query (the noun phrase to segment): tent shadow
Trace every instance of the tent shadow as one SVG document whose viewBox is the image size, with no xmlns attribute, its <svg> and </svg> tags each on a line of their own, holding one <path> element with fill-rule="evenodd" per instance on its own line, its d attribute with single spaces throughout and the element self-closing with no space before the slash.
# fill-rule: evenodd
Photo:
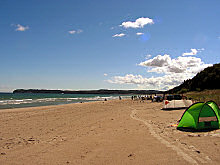
<svg viewBox="0 0 220 165">
<path fill-rule="evenodd" d="M 181 107 L 177 108 L 162 108 L 161 110 L 165 111 L 169 111 L 182 110 L 186 109 L 186 107 Z"/>
<path fill-rule="evenodd" d="M 199 130 L 191 128 L 187 128 L 179 127 L 181 128 L 177 128 L 177 130 L 185 132 L 190 132 L 194 133 L 205 132 L 210 132 L 218 129 L 219 128 L 215 128 L 203 129 L 199 129 L 201 130 L 197 129 Z"/>
</svg>

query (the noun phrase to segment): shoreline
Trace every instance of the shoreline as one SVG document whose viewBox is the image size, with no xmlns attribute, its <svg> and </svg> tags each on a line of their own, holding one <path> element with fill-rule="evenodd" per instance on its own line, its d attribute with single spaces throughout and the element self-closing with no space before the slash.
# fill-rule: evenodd
<svg viewBox="0 0 220 165">
<path fill-rule="evenodd" d="M 0 111 L 0 123 L 3 127 L 0 127 L 0 164 L 29 164 L 30 160 L 34 164 L 116 164 L 211 164 L 218 164 L 220 160 L 219 156 L 220 134 L 219 130 L 208 132 L 198 133 L 182 132 L 171 126 L 172 124 L 176 124 L 184 110 L 164 111 L 160 109 L 163 103 L 154 103 L 147 101 L 143 102 L 122 99 L 124 100 L 113 100 L 84 103 L 79 103 L 51 106 L 11 109 Z"/>
<path fill-rule="evenodd" d="M 23 108 L 28 107 L 34 107 L 52 105 L 61 105 L 74 103 L 89 102 L 100 101 L 104 101 L 105 99 L 110 100 L 115 99 L 119 99 L 119 96 L 119 95 L 95 95 L 89 94 L 87 95 L 83 94 L 76 95 L 78 94 L 65 94 L 67 95 L 59 94 L 30 94 L 26 93 L 22 94 L 15 94 L 11 93 L 3 94 L 0 93 L 0 110 L 3 109 Z M 120 96 L 121 98 L 125 99 L 130 97 L 130 95 L 122 95 L 124 96 Z"/>
<path fill-rule="evenodd" d="M 0 109 L 0 113 L 4 111 L 5 112 L 23 111 L 27 111 L 31 109 L 31 111 L 34 110 L 45 110 L 53 108 L 56 109 L 63 108 L 63 106 L 66 107 L 66 105 L 71 106 L 71 105 L 80 104 L 88 104 L 101 102 L 105 102 L 104 100 L 102 101 L 94 101 L 82 102 L 70 103 L 64 104 L 50 105 L 34 106 L 27 107 L 13 108 L 4 109 Z M 110 101 L 112 100 L 107 100 Z M 113 100 L 115 100 L 114 98 Z"/>
<path fill-rule="evenodd" d="M 55 104 L 46 105 L 42 105 L 30 106 L 17 107 L 7 108 L 0 108 L 0 112 L 3 111 L 7 110 L 20 109 L 32 108 L 43 107 L 58 106 L 66 105 L 73 104 L 89 103 L 94 102 L 99 102 L 97 101 L 83 101 L 85 102 L 81 102 L 69 103 Z"/>
</svg>

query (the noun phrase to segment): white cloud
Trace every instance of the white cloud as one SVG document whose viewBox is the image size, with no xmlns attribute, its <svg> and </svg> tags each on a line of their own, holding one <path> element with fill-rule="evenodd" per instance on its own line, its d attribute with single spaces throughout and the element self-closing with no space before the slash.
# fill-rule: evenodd
<svg viewBox="0 0 220 165">
<path fill-rule="evenodd" d="M 119 33 L 121 34 L 116 34 L 111 37 L 122 37 L 126 35 L 123 33 Z"/>
<path fill-rule="evenodd" d="M 212 64 L 206 64 L 199 58 L 189 56 L 185 57 L 181 56 L 171 59 L 170 55 L 164 54 L 166 55 L 159 55 L 153 58 L 140 63 L 139 65 L 142 66 L 147 67 L 147 71 L 156 73 L 161 75 L 163 76 L 154 77 L 150 77 L 146 78 L 140 75 L 127 74 L 124 76 L 115 76 L 110 80 L 108 80 L 109 83 L 124 84 L 136 84 L 139 88 L 150 89 L 154 89 L 165 90 L 170 89 L 176 86 L 181 84 L 183 81 L 191 78 L 208 66 L 212 66 Z"/>
<path fill-rule="evenodd" d="M 124 27 L 125 28 L 143 28 L 145 25 L 150 24 L 154 24 L 154 23 L 153 19 L 141 17 L 141 18 L 136 19 L 135 22 L 127 21 L 129 22 L 123 22 L 120 26 Z"/>
<path fill-rule="evenodd" d="M 138 65 L 147 67 L 151 70 L 148 70 L 148 72 L 165 73 L 163 74 L 174 73 L 189 73 L 193 74 L 211 65 L 205 64 L 202 62 L 200 58 L 192 57 L 185 57 L 179 56 L 179 57 L 175 59 L 170 59 L 172 58 L 168 55 L 167 54 L 163 55 L 159 55 L 153 58 L 140 63 L 140 64 Z"/>
<path fill-rule="evenodd" d="M 79 29 L 77 30 L 72 30 L 67 32 L 70 34 L 76 34 L 77 33 L 78 34 L 83 32 L 83 30 Z"/>
<path fill-rule="evenodd" d="M 181 74 L 177 74 L 173 75 L 171 74 L 158 77 L 156 77 L 144 78 L 143 76 L 139 75 L 128 74 L 124 76 L 114 76 L 112 80 L 108 80 L 109 83 L 122 84 L 134 84 L 138 85 L 139 88 L 150 89 L 161 89 L 159 90 L 165 89 L 163 90 L 168 89 L 176 86 L 176 84 L 179 84 L 184 81 L 184 78 L 189 78 L 187 77 L 182 77 L 182 75 Z"/>
<path fill-rule="evenodd" d="M 201 52 L 205 50 L 206 49 L 202 48 L 200 49 L 191 49 L 191 52 L 187 52 L 182 54 L 182 56 L 188 56 L 193 55 L 197 55 L 198 52 Z"/>
<path fill-rule="evenodd" d="M 29 29 L 29 27 L 27 25 L 26 27 L 19 24 L 15 25 L 16 27 L 15 31 L 25 31 Z"/>
<path fill-rule="evenodd" d="M 169 62 L 171 62 L 171 59 L 169 55 L 165 54 L 164 56 L 160 55 L 157 56 L 152 59 L 142 62 L 138 65 L 143 66 L 150 66 L 154 67 L 155 66 L 159 67 L 163 66 L 168 65 Z"/>
<path fill-rule="evenodd" d="M 197 50 L 199 51 L 200 52 L 201 52 L 205 50 L 206 49 L 202 48 Z"/>
<path fill-rule="evenodd" d="M 70 34 L 75 34 L 77 32 L 74 30 L 69 31 Z"/>
<path fill-rule="evenodd" d="M 187 52 L 182 54 L 182 56 L 195 55 L 199 52 L 198 51 L 197 49 L 191 49 L 191 52 Z"/>
<path fill-rule="evenodd" d="M 148 59 L 152 56 L 149 54 L 147 55 L 146 55 L 145 59 Z"/>
<path fill-rule="evenodd" d="M 143 84 L 145 79 L 140 75 L 126 74 L 128 75 L 122 76 L 116 76 L 115 75 L 114 80 L 109 80 L 107 81 L 111 83 L 122 84 Z"/>
<path fill-rule="evenodd" d="M 137 35 L 140 36 L 138 35 L 143 35 L 144 33 L 139 32 L 135 34 Z"/>
<path fill-rule="evenodd" d="M 104 76 L 108 76 L 108 74 L 104 73 Z"/>
</svg>

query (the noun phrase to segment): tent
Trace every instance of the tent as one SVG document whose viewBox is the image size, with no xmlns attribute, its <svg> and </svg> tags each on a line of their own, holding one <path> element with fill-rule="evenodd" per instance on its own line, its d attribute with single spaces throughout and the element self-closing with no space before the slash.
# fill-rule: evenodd
<svg viewBox="0 0 220 165">
<path fill-rule="evenodd" d="M 163 110 L 170 109 L 182 109 L 188 107 L 193 104 L 192 100 L 185 100 L 181 99 L 183 100 L 174 100 L 168 101 L 170 100 L 164 100 L 163 103 Z"/>
<path fill-rule="evenodd" d="M 166 95 L 163 101 L 163 108 L 161 109 L 165 110 L 178 109 L 186 108 L 193 104 L 192 100 L 186 100 L 188 99 L 184 96 L 179 95 L 175 94 L 177 95 Z"/>
<path fill-rule="evenodd" d="M 200 130 L 205 129 L 219 129 L 220 127 L 220 111 L 216 103 L 212 101 L 209 101 L 205 103 L 203 102 L 198 102 L 193 104 L 189 107 L 187 108 L 183 114 L 177 127 L 178 129 L 183 128 L 188 128 Z"/>
</svg>

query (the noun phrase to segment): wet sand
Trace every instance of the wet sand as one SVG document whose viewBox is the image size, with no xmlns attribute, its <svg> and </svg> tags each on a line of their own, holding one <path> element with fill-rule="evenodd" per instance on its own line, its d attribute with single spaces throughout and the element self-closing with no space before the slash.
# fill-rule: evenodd
<svg viewBox="0 0 220 165">
<path fill-rule="evenodd" d="M 196 133 L 179 131 L 170 125 L 177 124 L 184 110 L 165 111 L 161 110 L 163 103 L 156 103 L 127 100 L 112 100 L 110 101 L 104 101 L 88 103 L 81 103 L 65 105 L 16 109 L 4 110 L 0 110 L 0 164 L 9 165 L 19 165 L 24 164 L 43 165 L 84 164 L 82 165 L 91 164 L 151 164 L 220 164 L 220 131 L 218 130 L 207 132 Z"/>
</svg>

